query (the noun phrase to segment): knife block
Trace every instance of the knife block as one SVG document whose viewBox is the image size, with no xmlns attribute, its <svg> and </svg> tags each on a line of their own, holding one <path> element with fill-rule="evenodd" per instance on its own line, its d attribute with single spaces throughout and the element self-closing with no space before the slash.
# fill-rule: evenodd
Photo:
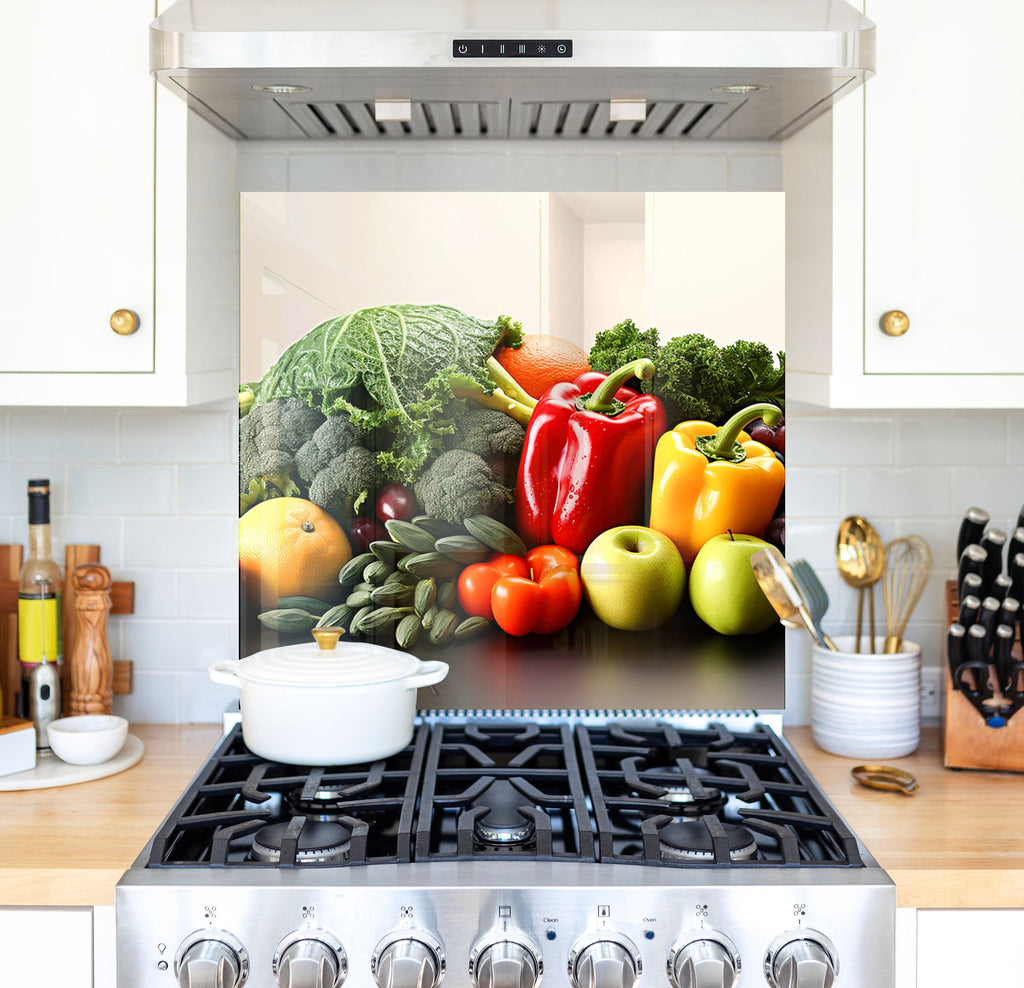
<svg viewBox="0 0 1024 988">
<path fill-rule="evenodd" d="M 944 654 L 942 664 L 946 686 L 943 747 L 945 767 L 1024 772 L 1024 707 L 1019 711 L 1001 728 L 990 728 L 965 695 L 953 687 L 948 661 Z M 959 610 L 956 581 L 948 581 L 946 585 L 947 627 L 956 621 Z M 1012 652 L 1017 660 L 1021 658 L 1021 643 L 1019 633 Z"/>
</svg>

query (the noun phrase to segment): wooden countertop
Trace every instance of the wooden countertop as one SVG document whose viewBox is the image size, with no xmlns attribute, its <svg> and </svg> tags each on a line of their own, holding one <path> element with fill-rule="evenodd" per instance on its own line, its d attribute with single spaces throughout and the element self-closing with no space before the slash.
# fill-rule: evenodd
<svg viewBox="0 0 1024 988">
<path fill-rule="evenodd" d="M 860 761 L 827 755 L 815 746 L 808 728 L 790 728 L 784 734 L 853 829 L 898 885 L 898 905 L 922 908 L 1024 908 L 1024 774 L 946 770 L 942 766 L 938 729 L 926 730 L 917 754 L 887 763 L 914 773 L 922 788 L 913 796 L 867 789 L 853 780 L 848 771 Z M 222 734 L 219 725 L 177 726 L 132 725 L 131 731 L 145 743 L 146 751 L 141 763 L 113 777 L 68 787 L 0 794 L 0 905 L 113 905 L 115 884 L 141 851 Z M 109 824 L 108 807 L 116 808 L 118 826 Z"/>
</svg>

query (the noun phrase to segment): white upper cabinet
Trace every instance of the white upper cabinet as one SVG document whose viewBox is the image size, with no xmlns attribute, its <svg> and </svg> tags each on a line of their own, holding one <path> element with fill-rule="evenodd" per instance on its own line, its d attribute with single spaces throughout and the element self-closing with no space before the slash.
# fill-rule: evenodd
<svg viewBox="0 0 1024 988">
<path fill-rule="evenodd" d="M 783 149 L 787 213 L 787 386 L 790 397 L 835 407 L 1021 407 L 1024 402 L 1024 348 L 1019 345 L 1022 311 L 1019 284 L 1024 261 L 1024 108 L 1017 95 L 1016 40 L 1024 29 L 1024 7 L 999 0 L 981 0 L 967 8 L 950 0 L 871 0 L 865 11 L 877 25 L 877 75 L 826 116 L 787 142 Z M 902 335 L 887 335 L 882 323 L 905 329 Z M 831 223 L 824 206 L 831 197 Z"/>
<path fill-rule="evenodd" d="M 84 6 L 74 0 L 55 0 L 44 5 L 5 4 L 0 12 L 0 61 L 19 94 L 8 105 L 0 193 L 0 340 L 0 405 L 181 405 L 230 395 L 235 380 L 233 145 L 203 122 L 190 119 L 183 102 L 158 94 L 148 71 L 147 31 L 154 5 L 136 0 L 104 0 Z"/>
</svg>

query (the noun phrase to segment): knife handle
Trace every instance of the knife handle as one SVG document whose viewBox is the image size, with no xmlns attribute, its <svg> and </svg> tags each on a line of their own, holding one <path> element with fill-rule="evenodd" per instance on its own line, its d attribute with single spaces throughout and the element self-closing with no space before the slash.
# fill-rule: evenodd
<svg viewBox="0 0 1024 988">
<path fill-rule="evenodd" d="M 1024 526 L 1018 526 L 1013 533 L 1007 548 L 1006 559 L 1008 567 L 1015 556 L 1019 553 L 1024 553 Z"/>
<path fill-rule="evenodd" d="M 971 667 L 975 677 L 975 687 L 973 692 L 965 688 L 964 692 L 973 697 L 986 698 L 991 695 L 988 680 L 989 648 L 989 634 L 983 625 L 979 623 L 969 627 L 967 635 L 967 662 L 958 667 L 956 678 L 960 679 L 964 668 Z M 985 670 L 983 675 L 980 670 Z"/>
<path fill-rule="evenodd" d="M 1003 550 L 1008 540 L 1005 532 L 996 528 L 990 528 L 985 531 L 979 544 L 988 554 L 983 567 L 982 575 L 986 586 L 991 587 L 996 577 L 1003 572 Z"/>
<path fill-rule="evenodd" d="M 1001 624 L 996 627 L 995 636 L 994 663 L 997 681 L 1000 691 L 1007 695 L 1011 691 L 1010 672 L 1012 663 L 1011 658 L 1011 653 L 1015 637 L 1015 630 L 1013 626 L 1005 624 Z"/>
<path fill-rule="evenodd" d="M 960 690 L 973 700 L 979 701 L 991 698 L 992 692 L 989 683 L 989 668 L 987 663 L 970 661 L 961 664 L 956 671 L 956 681 Z M 965 672 L 971 673 L 974 683 L 973 688 L 962 678 Z"/>
<path fill-rule="evenodd" d="M 966 628 L 977 622 L 980 613 L 981 603 L 981 599 L 977 596 L 973 594 L 968 594 L 961 599 L 957 622 Z"/>
<path fill-rule="evenodd" d="M 1012 581 L 1011 577 L 1004 573 L 998 573 L 989 585 L 989 595 L 999 600 L 1001 600 L 1010 595 L 1010 591 L 1012 588 Z"/>
<path fill-rule="evenodd" d="M 1020 615 L 1020 603 L 1018 599 L 1010 596 L 1003 598 L 998 618 L 997 625 L 1008 625 L 1013 629 L 1016 625 Z"/>
<path fill-rule="evenodd" d="M 964 588 L 964 581 L 966 576 L 972 573 L 977 575 L 981 580 L 980 589 L 984 590 L 984 570 L 988 553 L 980 544 L 968 544 L 959 557 L 957 581 L 958 588 Z M 961 591 L 960 598 L 965 595 Z"/>
<path fill-rule="evenodd" d="M 966 660 L 966 627 L 960 623 L 954 623 L 948 627 L 946 642 L 947 660 L 954 690 L 961 688 L 956 676 L 957 670 Z"/>
<path fill-rule="evenodd" d="M 975 626 L 980 626 L 984 628 L 986 653 L 990 650 L 1002 605 L 1001 601 L 994 597 L 988 596 L 982 602 L 980 612 Z"/>
<path fill-rule="evenodd" d="M 967 545 L 977 543 L 980 539 L 990 519 L 989 513 L 982 508 L 971 506 L 964 514 L 959 530 L 957 544 L 957 559 L 959 559 Z M 1021 516 L 1024 518 L 1024 508 L 1021 508 Z M 1019 525 L 1024 526 L 1024 519 Z"/>
<path fill-rule="evenodd" d="M 1009 564 L 1009 573 L 1012 582 L 1011 595 L 1019 600 L 1024 600 L 1024 552 L 1014 555 Z"/>
</svg>

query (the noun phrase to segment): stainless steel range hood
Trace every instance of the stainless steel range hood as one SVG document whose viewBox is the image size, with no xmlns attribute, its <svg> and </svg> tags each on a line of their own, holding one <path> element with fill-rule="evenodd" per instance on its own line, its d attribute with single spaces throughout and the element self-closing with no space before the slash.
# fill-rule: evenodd
<svg viewBox="0 0 1024 988">
<path fill-rule="evenodd" d="M 874 24 L 842 0 L 370 0 L 178 0 L 151 25 L 151 69 L 156 78 L 223 131 L 238 139 L 586 139 L 603 138 L 780 140 L 799 129 L 869 78 L 874 69 Z"/>
</svg>

